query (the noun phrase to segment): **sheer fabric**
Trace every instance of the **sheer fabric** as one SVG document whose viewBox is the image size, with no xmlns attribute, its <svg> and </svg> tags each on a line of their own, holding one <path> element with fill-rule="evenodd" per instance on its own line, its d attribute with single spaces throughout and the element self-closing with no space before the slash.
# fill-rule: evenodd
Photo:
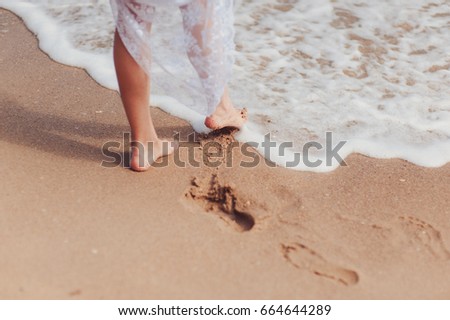
<svg viewBox="0 0 450 320">
<path fill-rule="evenodd" d="M 129 52 L 137 62 L 152 78 L 152 88 L 156 88 L 156 93 L 174 97 L 185 105 L 204 115 L 209 115 L 214 111 L 224 92 L 225 87 L 231 76 L 231 71 L 234 60 L 233 0 L 111 0 L 111 5 L 116 22 L 116 26 L 123 42 Z"/>
</svg>

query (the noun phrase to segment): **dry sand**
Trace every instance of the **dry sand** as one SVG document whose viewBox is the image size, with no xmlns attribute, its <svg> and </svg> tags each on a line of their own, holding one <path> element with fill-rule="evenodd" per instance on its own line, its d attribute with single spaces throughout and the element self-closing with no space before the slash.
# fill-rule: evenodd
<svg viewBox="0 0 450 320">
<path fill-rule="evenodd" d="M 298 172 L 261 165 L 250 170 L 239 166 L 212 168 L 206 166 L 180 168 L 169 158 L 170 165 L 141 174 L 122 168 L 104 168 L 100 164 L 104 157 L 101 152 L 103 142 L 120 139 L 128 128 L 118 93 L 99 87 L 84 71 L 55 63 L 39 50 L 37 41 L 17 17 L 0 9 L 0 148 L 2 152 L 0 167 L 0 298 L 7 299 L 231 299 L 333 299 L 450 298 L 450 164 L 440 168 L 422 168 L 401 160 L 380 160 L 354 154 L 347 159 L 348 166 L 326 174 Z M 180 131 L 184 138 L 193 130 L 186 122 L 168 115 L 155 108 L 153 112 L 158 132 L 164 137 L 171 137 L 174 131 Z M 215 140 L 226 143 L 227 136 Z M 183 160 L 188 154 L 183 150 L 180 155 Z M 243 158 L 235 151 L 235 161 Z M 195 155 L 201 159 L 201 149 Z"/>
</svg>

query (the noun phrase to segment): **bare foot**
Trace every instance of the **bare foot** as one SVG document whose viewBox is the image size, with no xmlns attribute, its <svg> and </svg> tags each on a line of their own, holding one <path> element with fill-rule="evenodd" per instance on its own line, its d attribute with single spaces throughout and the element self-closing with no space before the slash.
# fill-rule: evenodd
<svg viewBox="0 0 450 320">
<path fill-rule="evenodd" d="M 247 109 L 237 109 L 233 107 L 229 108 L 224 108 L 219 105 L 214 113 L 210 116 L 206 117 L 205 121 L 205 125 L 212 130 L 216 130 L 221 129 L 227 127 L 232 127 L 240 129 L 244 124 L 247 120 Z"/>
<path fill-rule="evenodd" d="M 132 151 L 130 166 L 133 171 L 142 172 L 147 171 L 151 167 L 152 163 L 161 157 L 170 155 L 174 152 L 175 148 L 175 142 L 166 140 L 158 140 L 158 141 L 147 144 L 140 142 L 133 142 L 131 147 Z M 151 148 L 149 151 L 149 147 Z"/>
<path fill-rule="evenodd" d="M 228 88 L 225 88 L 224 94 L 221 100 L 214 113 L 206 118 L 204 124 L 209 128 L 213 130 L 221 129 L 227 127 L 232 127 L 240 129 L 247 120 L 247 111 L 245 108 L 240 110 L 235 108 L 232 103 L 228 93 Z"/>
</svg>

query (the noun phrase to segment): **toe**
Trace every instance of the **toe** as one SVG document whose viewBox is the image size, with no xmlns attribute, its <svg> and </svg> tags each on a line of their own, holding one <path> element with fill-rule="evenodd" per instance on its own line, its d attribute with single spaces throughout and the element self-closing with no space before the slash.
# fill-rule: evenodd
<svg viewBox="0 0 450 320">
<path fill-rule="evenodd" d="M 240 113 L 242 118 L 245 119 L 247 119 L 247 110 L 248 109 L 245 108 L 241 109 Z"/>
</svg>

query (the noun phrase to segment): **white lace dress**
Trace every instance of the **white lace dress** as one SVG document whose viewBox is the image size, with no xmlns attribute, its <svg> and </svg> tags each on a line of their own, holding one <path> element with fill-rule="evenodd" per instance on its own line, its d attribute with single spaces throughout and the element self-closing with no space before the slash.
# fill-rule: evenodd
<svg viewBox="0 0 450 320">
<path fill-rule="evenodd" d="M 136 61 L 151 76 L 152 92 L 173 97 L 185 105 L 204 115 L 209 115 L 214 111 L 222 96 L 226 85 L 231 76 L 231 71 L 234 60 L 233 0 L 110 0 L 118 31 L 125 46 Z"/>
</svg>

